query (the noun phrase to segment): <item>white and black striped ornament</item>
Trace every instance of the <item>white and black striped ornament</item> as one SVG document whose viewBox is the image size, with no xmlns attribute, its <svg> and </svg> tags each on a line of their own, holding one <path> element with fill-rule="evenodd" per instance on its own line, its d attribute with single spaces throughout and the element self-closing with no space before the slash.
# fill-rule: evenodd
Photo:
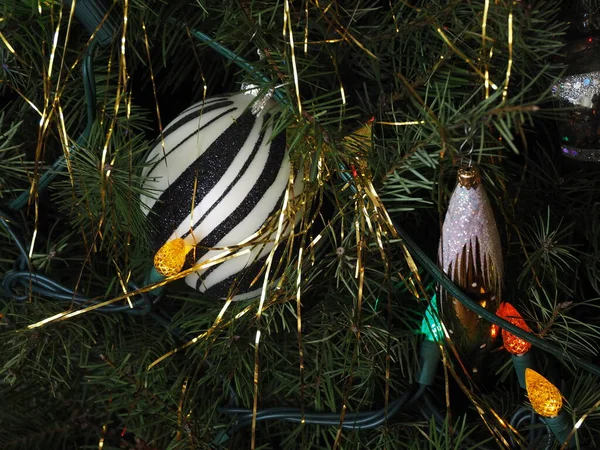
<svg viewBox="0 0 600 450">
<path fill-rule="evenodd" d="M 253 114 L 249 107 L 255 96 L 239 93 L 210 98 L 187 109 L 166 127 L 149 154 L 144 172 L 144 190 L 154 193 L 153 198 L 143 195 L 141 199 L 145 212 L 156 225 L 152 240 L 155 252 L 168 241 L 178 238 L 197 248 L 188 254 L 188 267 L 222 253 L 222 248 L 238 245 L 259 230 L 271 215 L 280 208 L 287 187 L 290 174 L 290 162 L 287 155 L 285 132 L 273 137 L 273 116 L 278 113 L 276 101 L 270 100 L 258 114 Z M 186 276 L 186 283 L 202 292 L 222 299 L 230 295 L 230 289 L 235 282 L 234 298 L 238 300 L 255 296 L 260 292 L 261 284 L 249 286 L 263 267 L 267 257 L 274 246 L 270 243 L 255 246 L 251 252 Z M 301 193 L 302 183 L 299 179 L 294 186 L 295 193 Z M 286 224 L 287 234 L 293 228 Z"/>
</svg>

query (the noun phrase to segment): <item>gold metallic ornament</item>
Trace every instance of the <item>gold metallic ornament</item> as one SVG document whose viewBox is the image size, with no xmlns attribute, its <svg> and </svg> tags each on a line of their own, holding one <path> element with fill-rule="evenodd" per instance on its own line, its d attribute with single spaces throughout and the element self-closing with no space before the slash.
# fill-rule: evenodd
<svg viewBox="0 0 600 450">
<path fill-rule="evenodd" d="M 349 163 L 355 179 L 359 174 L 366 177 L 370 180 L 371 176 L 370 170 L 368 166 L 367 159 L 368 154 L 364 153 L 372 150 L 372 141 L 373 137 L 372 130 L 372 126 L 374 119 L 371 119 L 360 128 L 356 130 L 342 139 L 342 145 L 344 149 L 349 155 L 353 155 L 350 159 Z"/>
<path fill-rule="evenodd" d="M 176 238 L 165 243 L 156 253 L 154 259 L 154 265 L 157 272 L 166 277 L 175 275 L 181 271 L 184 265 L 188 253 L 194 247 L 185 243 L 185 241 L 181 238 Z"/>
<path fill-rule="evenodd" d="M 445 273 L 468 295 L 489 311 L 495 313 L 499 306 L 503 276 L 503 261 L 499 235 L 490 202 L 479 175 L 478 168 L 459 169 L 457 180 L 457 185 L 451 197 L 443 226 L 439 249 L 439 260 Z M 442 291 L 441 302 L 441 311 L 444 322 L 455 343 L 461 351 L 468 353 L 479 348 L 484 348 L 490 343 L 494 330 L 490 331 L 490 324 L 476 314 L 467 309 L 457 300 Z"/>
<path fill-rule="evenodd" d="M 526 384 L 527 393 L 532 406 L 536 413 L 544 417 L 550 418 L 558 416 L 562 406 L 562 396 L 558 388 L 545 378 L 534 370 L 527 368 L 525 372 Z"/>
</svg>

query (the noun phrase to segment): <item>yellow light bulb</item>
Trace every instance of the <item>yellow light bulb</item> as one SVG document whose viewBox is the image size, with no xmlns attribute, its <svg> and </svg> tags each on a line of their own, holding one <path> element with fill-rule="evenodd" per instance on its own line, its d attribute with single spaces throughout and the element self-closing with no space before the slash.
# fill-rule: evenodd
<svg viewBox="0 0 600 450">
<path fill-rule="evenodd" d="M 529 399 L 535 412 L 544 417 L 550 418 L 558 416 L 562 406 L 562 396 L 559 390 L 554 385 L 541 375 L 532 369 L 527 368 L 525 372 L 526 387 Z"/>
<path fill-rule="evenodd" d="M 175 275 L 181 271 L 184 265 L 187 253 L 194 247 L 186 244 L 182 238 L 177 238 L 165 243 L 156 253 L 154 259 L 154 265 L 158 273 L 166 277 Z"/>
</svg>

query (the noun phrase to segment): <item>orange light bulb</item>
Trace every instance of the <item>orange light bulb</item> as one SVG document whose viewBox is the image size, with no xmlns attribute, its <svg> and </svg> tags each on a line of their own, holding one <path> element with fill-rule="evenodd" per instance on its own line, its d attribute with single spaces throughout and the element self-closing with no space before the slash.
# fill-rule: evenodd
<svg viewBox="0 0 600 450">
<path fill-rule="evenodd" d="M 525 372 L 526 386 L 529 399 L 533 408 L 538 415 L 549 418 L 558 416 L 562 406 L 562 396 L 559 390 L 550 382 L 540 374 L 531 369 L 527 368 Z"/>
<path fill-rule="evenodd" d="M 512 354 L 521 355 L 528 352 L 531 347 L 531 343 L 503 329 L 501 330 L 505 348 Z M 496 314 L 500 317 L 517 326 L 527 332 L 531 332 L 532 331 L 519 313 L 510 303 L 504 302 L 500 306 Z"/>
<path fill-rule="evenodd" d="M 181 271 L 185 262 L 187 254 L 193 247 L 185 243 L 185 241 L 181 238 L 177 238 L 165 243 L 156 253 L 154 259 L 154 265 L 158 273 L 166 277 L 175 275 Z"/>
</svg>

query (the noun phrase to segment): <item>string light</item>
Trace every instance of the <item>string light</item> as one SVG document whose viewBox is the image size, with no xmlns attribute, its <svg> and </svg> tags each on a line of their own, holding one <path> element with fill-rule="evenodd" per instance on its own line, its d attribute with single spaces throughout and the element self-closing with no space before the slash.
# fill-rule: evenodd
<svg viewBox="0 0 600 450">
<path fill-rule="evenodd" d="M 430 301 L 423 318 L 421 325 L 421 331 L 425 336 L 420 348 L 420 364 L 421 368 L 418 377 L 418 382 L 423 386 L 429 386 L 434 384 L 438 364 L 441 358 L 440 343 L 444 337 L 444 331 L 443 326 L 438 317 L 437 298 L 435 293 Z"/>
<path fill-rule="evenodd" d="M 434 342 L 440 342 L 444 336 L 443 327 L 438 317 L 437 300 L 436 295 L 434 294 L 424 315 L 421 325 L 421 331 L 425 336 L 427 340 Z"/>
<path fill-rule="evenodd" d="M 526 386 L 528 395 L 533 408 L 541 416 L 549 418 L 558 416 L 562 406 L 562 396 L 559 390 L 554 385 L 541 375 L 535 371 L 529 368 L 525 370 L 526 376 Z"/>
<path fill-rule="evenodd" d="M 505 349 L 511 354 L 514 369 L 516 373 L 520 386 L 525 389 L 526 387 L 526 376 L 525 378 L 526 369 L 532 368 L 533 362 L 531 357 L 528 353 L 531 348 L 531 343 L 511 333 L 504 329 L 501 330 Z M 496 313 L 500 317 L 529 333 L 532 331 L 519 313 L 510 303 L 505 302 L 501 304 Z"/>
<path fill-rule="evenodd" d="M 171 276 L 179 273 L 182 269 L 185 262 L 186 256 L 193 247 L 186 245 L 184 240 L 179 238 L 168 242 L 156 253 L 154 262 L 157 270 L 162 274 L 166 276 Z M 421 331 L 426 335 L 428 340 L 435 342 L 439 342 L 443 337 L 443 328 L 437 317 L 437 312 L 436 298 L 434 295 L 426 312 L 422 324 Z M 502 331 L 503 336 L 507 350 L 514 354 L 525 354 L 530 349 L 531 344 L 507 332 L 506 335 L 514 338 L 520 341 L 517 346 L 511 346 L 514 350 L 508 349 L 507 338 L 505 335 L 505 330 Z M 550 383 L 543 377 L 532 370 L 528 369 L 528 371 L 534 373 L 558 392 L 559 405 L 557 411 L 557 416 L 560 411 L 562 404 L 562 397 L 556 387 Z M 514 324 L 527 331 L 531 331 L 519 314 L 520 319 L 523 323 L 524 327 L 516 323 Z M 529 394 L 529 379 L 527 379 L 528 384 L 527 388 Z M 528 345 L 527 349 L 523 351 L 520 350 Z M 258 339 L 258 334 L 261 330 L 257 330 L 257 341 Z M 506 318 L 512 323 L 514 323 L 510 318 Z M 532 386 L 537 382 L 532 381 Z"/>
<path fill-rule="evenodd" d="M 544 421 L 552 431 L 559 442 L 565 444 L 573 428 L 571 419 L 561 410 L 563 404 L 562 395 L 558 388 L 544 377 L 532 369 L 527 368 L 525 372 L 526 384 L 527 393 L 533 409 L 538 414 L 544 418 Z M 569 448 L 569 442 L 564 448 Z"/>
<path fill-rule="evenodd" d="M 514 335 L 506 330 L 502 329 L 502 336 L 506 350 L 512 354 L 517 355 L 522 355 L 528 352 L 531 348 L 531 343 Z M 497 312 L 498 316 L 517 326 L 527 332 L 531 333 L 532 331 L 517 310 L 510 303 L 504 302 L 500 306 Z"/>
<path fill-rule="evenodd" d="M 176 238 L 165 243 L 157 252 L 154 258 L 154 266 L 159 274 L 167 277 L 175 275 L 182 270 L 188 253 L 193 247 L 185 243 L 185 241 L 181 238 Z"/>
</svg>

